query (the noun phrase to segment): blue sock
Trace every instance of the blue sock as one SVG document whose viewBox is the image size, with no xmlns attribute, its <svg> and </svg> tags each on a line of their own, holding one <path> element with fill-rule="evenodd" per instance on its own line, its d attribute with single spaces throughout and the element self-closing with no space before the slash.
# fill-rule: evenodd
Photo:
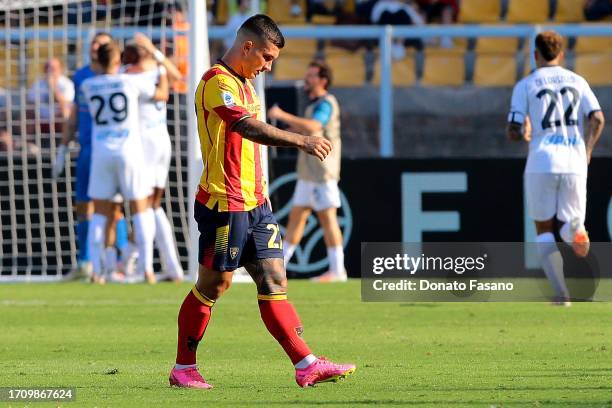
<svg viewBox="0 0 612 408">
<path fill-rule="evenodd" d="M 90 220 L 85 219 L 77 222 L 76 230 L 79 250 L 78 255 L 78 262 L 86 262 L 90 261 L 88 239 L 88 233 Z"/>
<path fill-rule="evenodd" d="M 125 249 L 129 242 L 128 239 L 128 225 L 125 217 L 119 220 L 116 225 L 116 247 L 121 251 Z"/>
</svg>

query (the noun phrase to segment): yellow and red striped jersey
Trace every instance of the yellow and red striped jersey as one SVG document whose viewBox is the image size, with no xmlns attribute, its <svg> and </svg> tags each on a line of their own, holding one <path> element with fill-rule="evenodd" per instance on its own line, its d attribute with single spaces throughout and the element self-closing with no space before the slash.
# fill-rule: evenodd
<svg viewBox="0 0 612 408">
<path fill-rule="evenodd" d="M 237 122 L 247 117 L 260 118 L 260 103 L 251 81 L 241 77 L 220 60 L 204 74 L 197 87 L 195 101 L 199 136 L 204 166 L 196 199 L 212 210 L 218 204 L 218 211 L 248 211 L 264 203 L 267 195 L 267 186 L 262 173 L 261 146 L 245 138 L 231 129 Z"/>
</svg>

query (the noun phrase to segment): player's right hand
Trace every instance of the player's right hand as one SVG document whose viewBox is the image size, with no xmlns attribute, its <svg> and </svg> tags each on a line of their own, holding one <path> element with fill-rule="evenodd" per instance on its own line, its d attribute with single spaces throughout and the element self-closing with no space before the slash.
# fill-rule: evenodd
<svg viewBox="0 0 612 408">
<path fill-rule="evenodd" d="M 304 136 L 304 145 L 300 148 L 305 152 L 318 158 L 323 161 L 332 150 L 332 145 L 330 141 L 325 138 L 321 137 L 311 136 Z"/>
<path fill-rule="evenodd" d="M 62 173 L 64 169 L 65 161 L 65 157 L 68 151 L 67 146 L 61 144 L 58 148 L 56 159 L 52 169 L 52 178 L 57 179 Z"/>
</svg>

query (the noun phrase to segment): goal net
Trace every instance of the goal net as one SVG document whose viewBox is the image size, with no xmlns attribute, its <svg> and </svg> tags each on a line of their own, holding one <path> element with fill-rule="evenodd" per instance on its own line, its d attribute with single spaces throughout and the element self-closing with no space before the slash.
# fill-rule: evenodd
<svg viewBox="0 0 612 408">
<path fill-rule="evenodd" d="M 73 145 L 64 174 L 56 180 L 52 180 L 51 171 L 62 134 L 63 112 L 53 96 L 36 85 L 38 81 L 45 78 L 45 66 L 50 60 L 59 61 L 67 77 L 71 78 L 75 70 L 89 63 L 89 44 L 94 34 L 101 31 L 109 32 L 121 43 L 132 39 L 135 32 L 144 32 L 185 73 L 188 64 L 187 39 L 188 0 L 0 0 L 0 281 L 61 279 L 76 266 L 77 248 L 74 199 L 75 166 L 79 145 Z M 190 242 L 189 232 L 188 133 L 188 88 L 186 82 L 174 85 L 168 105 L 168 124 L 173 150 L 170 174 L 163 205 L 173 227 L 180 260 L 187 271 Z"/>
</svg>

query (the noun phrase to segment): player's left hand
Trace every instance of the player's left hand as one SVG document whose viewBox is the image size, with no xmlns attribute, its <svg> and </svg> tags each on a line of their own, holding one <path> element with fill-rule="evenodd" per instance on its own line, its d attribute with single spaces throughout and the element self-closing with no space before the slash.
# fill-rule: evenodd
<svg viewBox="0 0 612 408">
<path fill-rule="evenodd" d="M 332 149 L 332 145 L 330 141 L 325 138 L 321 137 L 311 136 L 304 136 L 304 145 L 300 148 L 307 153 L 317 157 L 322 161 L 325 159 Z"/>
</svg>

